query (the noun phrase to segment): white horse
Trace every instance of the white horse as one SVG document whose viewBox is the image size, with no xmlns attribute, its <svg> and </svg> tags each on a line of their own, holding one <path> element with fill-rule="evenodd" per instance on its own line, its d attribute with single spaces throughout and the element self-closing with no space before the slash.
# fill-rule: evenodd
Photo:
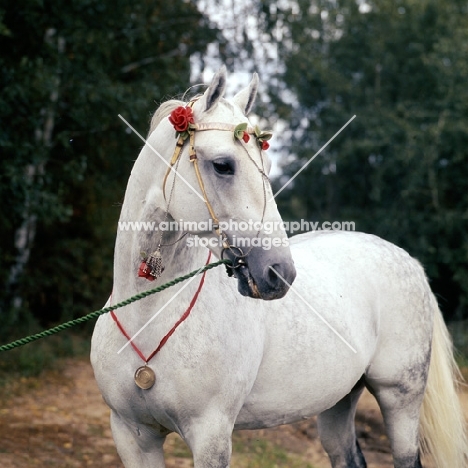
<svg viewBox="0 0 468 468">
<path fill-rule="evenodd" d="M 222 266 L 186 282 L 99 318 L 93 335 L 91 359 L 97 383 L 111 411 L 111 428 L 120 457 L 127 468 L 164 468 L 163 444 L 169 432 L 177 432 L 192 450 L 195 468 L 229 468 L 233 429 L 257 429 L 293 422 L 317 414 L 320 438 L 334 468 L 367 466 L 355 436 L 354 419 L 357 400 L 366 386 L 381 406 L 396 468 L 420 468 L 420 446 L 430 452 L 439 468 L 466 468 L 467 450 L 464 422 L 454 383 L 456 372 L 449 335 L 420 264 L 401 249 L 375 236 L 361 233 L 318 232 L 292 237 L 288 246 L 266 174 L 269 164 L 264 150 L 268 134 L 253 130 L 246 117 L 256 97 L 257 77 L 230 102 L 223 98 L 227 71 L 219 70 L 205 94 L 194 102 L 169 101 L 161 106 L 153 117 L 150 134 L 131 172 L 120 221 L 184 222 L 187 235 L 181 238 L 182 232 L 119 229 L 116 242 L 112 304 L 198 268 L 207 262 L 209 248 L 215 257 L 232 259 L 234 278 L 230 278 Z M 277 224 L 270 234 L 258 229 L 257 222 Z M 251 245 L 236 247 L 238 237 Z M 175 127 L 179 129 L 178 148 L 176 152 Z M 169 172 L 161 157 L 173 166 Z M 160 279 L 159 262 L 165 265 Z"/>
</svg>

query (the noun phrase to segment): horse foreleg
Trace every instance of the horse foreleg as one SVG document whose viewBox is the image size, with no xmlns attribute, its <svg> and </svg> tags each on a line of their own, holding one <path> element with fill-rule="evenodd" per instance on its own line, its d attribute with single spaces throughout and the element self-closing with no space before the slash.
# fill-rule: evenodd
<svg viewBox="0 0 468 468">
<path fill-rule="evenodd" d="M 362 392 L 364 385 L 362 379 L 353 389 L 353 390 L 335 405 L 318 416 L 318 430 L 322 444 L 329 457 L 333 468 L 366 468 L 366 463 L 360 448 L 356 437 L 354 420 L 355 416 L 357 402 Z"/>
<path fill-rule="evenodd" d="M 232 439 L 233 423 L 219 417 L 208 417 L 196 421 L 192 421 L 188 431 L 182 435 L 193 454 L 194 468 L 229 468 L 232 450 Z"/>
<path fill-rule="evenodd" d="M 166 434 L 161 434 L 158 430 L 142 426 L 130 425 L 115 412 L 111 411 L 111 427 L 113 436 L 117 450 L 125 468 L 165 468 L 163 449 Z"/>
</svg>

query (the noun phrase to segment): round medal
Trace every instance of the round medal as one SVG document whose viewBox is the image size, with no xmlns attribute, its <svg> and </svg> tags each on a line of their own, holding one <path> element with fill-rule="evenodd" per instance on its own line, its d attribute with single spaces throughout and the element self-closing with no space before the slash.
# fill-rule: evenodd
<svg viewBox="0 0 468 468">
<path fill-rule="evenodd" d="M 145 390 L 150 388 L 155 384 L 156 378 L 154 371 L 150 367 L 146 366 L 139 367 L 136 371 L 134 377 L 135 382 L 138 387 Z"/>
</svg>

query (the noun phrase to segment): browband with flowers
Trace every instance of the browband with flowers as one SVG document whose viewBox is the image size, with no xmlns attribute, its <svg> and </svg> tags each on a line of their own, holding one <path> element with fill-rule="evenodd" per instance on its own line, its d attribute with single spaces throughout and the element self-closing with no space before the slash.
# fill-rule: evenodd
<svg viewBox="0 0 468 468">
<path fill-rule="evenodd" d="M 176 130 L 176 137 L 180 137 L 184 140 L 189 137 L 191 131 L 217 130 L 232 131 L 235 138 L 248 143 L 250 139 L 250 135 L 254 135 L 259 145 L 262 150 L 267 150 L 269 146 L 268 140 L 270 140 L 273 134 L 271 131 L 261 131 L 258 126 L 253 127 L 249 127 L 247 123 L 241 123 L 236 126 L 226 123 L 202 123 L 196 124 L 194 121 L 193 111 L 191 107 L 179 106 L 170 113 L 169 120 Z"/>
</svg>

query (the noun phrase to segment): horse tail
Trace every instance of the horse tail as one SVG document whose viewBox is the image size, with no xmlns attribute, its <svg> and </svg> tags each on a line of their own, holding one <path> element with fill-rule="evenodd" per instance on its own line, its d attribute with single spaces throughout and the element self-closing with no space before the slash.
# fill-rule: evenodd
<svg viewBox="0 0 468 468">
<path fill-rule="evenodd" d="M 437 468 L 463 468 L 468 466 L 468 442 L 463 412 L 457 392 L 458 384 L 464 380 L 454 358 L 452 341 L 434 297 L 434 319 L 431 358 L 426 389 L 422 405 L 420 420 L 421 448 L 422 455 L 429 455 L 433 460 Z"/>
</svg>

